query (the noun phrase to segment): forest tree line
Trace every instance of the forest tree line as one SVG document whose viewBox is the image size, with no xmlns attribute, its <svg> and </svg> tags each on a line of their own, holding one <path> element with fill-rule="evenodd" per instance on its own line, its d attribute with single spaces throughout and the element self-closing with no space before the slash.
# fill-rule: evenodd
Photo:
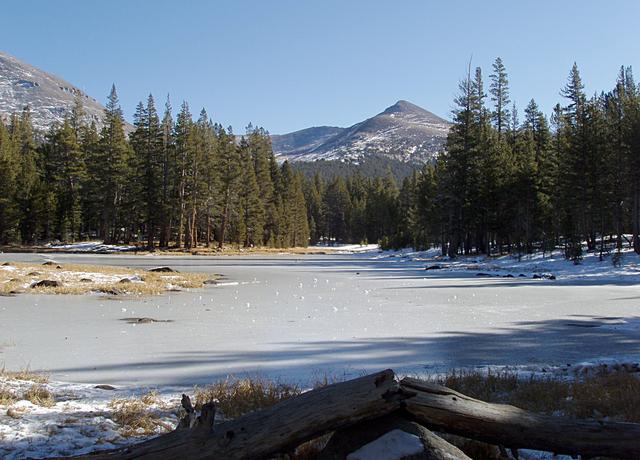
<svg viewBox="0 0 640 460">
<path fill-rule="evenodd" d="M 28 107 L 20 114 L 13 115 L 7 124 L 0 124 L 0 242 L 28 244 L 57 240 L 64 242 L 99 238 L 108 243 L 146 243 L 147 247 L 174 247 L 189 248 L 234 243 L 244 246 L 307 246 L 309 236 L 302 174 L 293 171 L 287 162 L 281 166 L 275 161 L 268 132 L 249 126 L 239 142 L 231 129 L 212 122 L 204 109 L 195 121 L 187 103 L 183 103 L 174 121 L 169 100 L 160 118 L 152 96 L 136 107 L 133 130 L 127 137 L 125 121 L 113 86 L 106 105 L 102 129 L 98 131 L 95 124 L 85 125 L 81 99 L 77 99 L 74 109 L 64 122 L 51 128 L 41 140 L 32 129 Z"/>
<path fill-rule="evenodd" d="M 445 153 L 405 179 L 398 190 L 390 178 L 370 181 L 363 196 L 362 178 L 356 174 L 344 181 L 336 179 L 326 191 L 331 195 L 346 188 L 342 201 L 351 222 L 342 233 L 353 240 L 381 241 L 384 247 L 412 247 L 420 249 L 438 246 L 449 256 L 476 253 L 482 254 L 525 253 L 563 248 L 567 258 L 579 262 L 585 249 L 602 253 L 628 245 L 640 254 L 640 92 L 633 78 L 631 68 L 621 68 L 614 89 L 587 97 L 577 65 L 571 69 L 567 84 L 560 91 L 566 103 L 556 105 L 549 121 L 533 99 L 527 104 L 521 122 L 516 106 L 510 102 L 508 74 L 499 57 L 492 66 L 487 92 L 481 68 L 470 71 L 460 83 L 455 103 L 453 126 L 448 136 Z M 386 207 L 386 213 L 362 225 L 366 210 L 379 206 Z M 308 213 L 318 222 L 313 205 L 314 185 L 307 191 Z M 321 231 L 337 237 L 342 234 L 320 226 Z"/>
<path fill-rule="evenodd" d="M 399 197 L 399 214 L 403 220 L 395 237 L 395 245 L 410 244 L 423 247 L 435 244 L 441 245 L 444 253 L 452 256 L 474 252 L 487 254 L 507 252 L 527 253 L 561 247 L 569 259 L 580 261 L 584 249 L 604 252 L 607 242 L 619 249 L 628 242 L 640 254 L 640 95 L 630 68 L 621 68 L 613 89 L 587 97 L 577 65 L 573 65 L 566 84 L 560 91 L 566 103 L 555 105 L 549 122 L 533 99 L 527 104 L 521 123 L 515 105 L 510 104 L 508 75 L 499 57 L 493 65 L 487 95 L 481 68 L 477 68 L 461 81 L 455 102 L 454 123 L 447 140 L 446 152 L 420 173 L 405 182 Z"/>
<path fill-rule="evenodd" d="M 508 75 L 500 57 L 493 65 L 486 90 L 482 69 L 470 70 L 460 84 L 445 152 L 397 184 L 392 170 L 372 178 L 359 171 L 331 176 L 305 168 L 276 163 L 267 131 L 249 126 L 239 141 L 230 129 L 211 122 L 204 110 L 195 121 L 184 102 L 174 122 L 168 101 L 161 119 L 151 96 L 136 108 L 133 131 L 128 137 L 114 88 L 109 97 L 102 130 L 83 124 L 80 103 L 62 125 L 53 127 L 43 140 L 36 140 L 27 110 L 0 127 L 0 182 L 5 184 L 0 199 L 0 242 L 32 243 L 54 239 L 69 241 L 97 236 L 111 243 L 145 242 L 149 246 L 193 248 L 198 245 L 301 246 L 318 242 L 379 242 L 385 247 L 439 247 L 450 256 L 474 253 L 491 254 L 564 248 L 566 257 L 579 262 L 585 245 L 591 251 L 630 244 L 640 254 L 640 94 L 630 68 L 621 68 L 612 90 L 587 97 L 577 66 L 572 67 L 566 86 L 560 90 L 565 102 L 555 106 L 549 120 L 532 98 L 524 110 L 522 120 L 510 99 Z"/>
</svg>

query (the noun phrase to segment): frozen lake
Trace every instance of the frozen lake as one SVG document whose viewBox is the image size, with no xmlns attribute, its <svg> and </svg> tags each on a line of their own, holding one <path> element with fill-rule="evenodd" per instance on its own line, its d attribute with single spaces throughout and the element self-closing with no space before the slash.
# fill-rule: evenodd
<svg viewBox="0 0 640 460">
<path fill-rule="evenodd" d="M 206 382 L 228 375 L 259 374 L 305 381 L 323 373 L 352 375 L 388 367 L 399 371 L 430 372 L 459 366 L 568 364 L 601 358 L 640 359 L 640 287 L 635 283 L 610 281 L 594 282 L 477 277 L 474 272 L 424 271 L 425 264 L 397 258 L 375 259 L 375 254 L 291 256 L 191 257 L 50 254 L 57 262 L 117 265 L 145 268 L 167 264 L 181 271 L 198 271 L 224 274 L 226 285 L 157 297 L 111 300 L 96 296 L 32 296 L 0 297 L 0 364 L 11 370 L 28 367 L 49 372 L 56 381 L 150 385 L 186 385 Z M 0 254 L 0 261 L 43 261 L 45 257 L 35 254 Z M 150 317 L 173 322 L 131 325 L 122 320 L 128 317 Z"/>
</svg>

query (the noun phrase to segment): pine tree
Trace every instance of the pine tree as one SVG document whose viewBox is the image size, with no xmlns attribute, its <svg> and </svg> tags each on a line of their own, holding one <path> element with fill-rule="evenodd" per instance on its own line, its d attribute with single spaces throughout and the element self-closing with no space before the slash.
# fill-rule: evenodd
<svg viewBox="0 0 640 460">
<path fill-rule="evenodd" d="M 442 230 L 439 188 L 438 179 L 439 181 L 438 164 L 426 164 L 418 178 L 415 194 L 416 199 L 415 208 L 415 216 L 412 218 L 414 247 L 417 249 L 425 249 L 437 243 L 442 238 L 441 234 Z"/>
<path fill-rule="evenodd" d="M 640 92 L 635 82 L 631 68 L 626 68 L 624 72 L 624 93 L 623 97 L 624 103 L 625 120 L 624 125 L 624 134 L 625 142 L 628 146 L 627 155 L 627 163 L 629 167 L 628 184 L 629 182 L 629 200 L 631 203 L 631 231 L 634 251 L 640 255 Z"/>
<path fill-rule="evenodd" d="M 220 214 L 221 210 L 220 185 L 219 156 L 219 147 L 214 125 L 209 120 L 203 128 L 203 146 L 204 150 L 202 170 L 201 176 L 202 180 L 202 214 L 204 217 L 206 230 L 204 238 L 207 246 L 211 245 L 214 240 L 214 218 Z"/>
<path fill-rule="evenodd" d="M 163 132 L 155 106 L 155 102 L 152 95 L 148 95 L 146 107 L 141 103 L 138 105 L 134 119 L 135 130 L 132 134 L 130 140 L 135 156 L 130 169 L 134 172 L 135 183 L 140 186 L 130 191 L 130 203 L 139 202 L 139 205 L 133 205 L 136 210 L 132 213 L 140 212 L 144 217 L 144 223 L 143 227 L 146 232 L 148 248 L 154 248 L 156 232 L 159 226 L 162 214 L 163 168 Z"/>
<path fill-rule="evenodd" d="M 109 95 L 105 111 L 98 152 L 91 156 L 91 162 L 88 166 L 89 173 L 95 180 L 97 197 L 100 201 L 102 214 L 100 220 L 99 236 L 107 243 L 115 242 L 122 236 L 119 225 L 125 224 L 120 214 L 123 196 L 123 190 L 129 174 L 129 161 L 131 153 L 124 130 L 124 120 L 118 99 L 116 89 L 114 84 Z"/>
<path fill-rule="evenodd" d="M 19 218 L 19 212 L 15 198 L 17 194 L 18 178 L 18 173 L 20 162 L 8 130 L 0 118 L 0 184 L 3 184 L 0 188 L 0 244 L 5 245 L 15 241 L 17 238 L 17 229 Z"/>
<path fill-rule="evenodd" d="M 312 180 L 304 180 L 304 194 L 307 207 L 307 213 L 309 217 L 309 222 L 310 240 L 311 244 L 317 244 L 324 235 L 323 229 L 322 202 L 322 197 L 318 185 L 322 180 L 318 173 Z"/>
<path fill-rule="evenodd" d="M 344 179 L 340 175 L 327 186 L 323 199 L 323 213 L 325 217 L 327 237 L 332 241 L 343 242 L 349 241 L 350 237 L 348 225 L 350 219 L 351 207 L 351 200 Z"/>
<path fill-rule="evenodd" d="M 53 128 L 49 134 L 44 151 L 45 175 L 46 181 L 56 196 L 56 237 L 63 241 L 73 241 L 81 237 L 82 217 L 82 187 L 86 180 L 87 174 L 84 155 L 76 135 L 80 127 L 74 127 L 70 120 L 65 120 L 61 128 Z"/>
<path fill-rule="evenodd" d="M 89 126 L 81 130 L 81 137 L 79 138 L 80 148 L 83 153 L 85 168 L 85 173 L 84 178 L 81 184 L 82 193 L 81 197 L 82 215 L 82 219 L 84 231 L 89 238 L 95 238 L 97 235 L 97 230 L 100 226 L 100 218 L 101 214 L 100 209 L 102 204 L 98 197 L 99 191 L 96 186 L 96 180 L 92 175 L 91 167 L 95 162 L 96 155 L 99 155 L 100 143 L 100 137 L 95 122 L 92 122 Z"/>
<path fill-rule="evenodd" d="M 296 247 L 305 247 L 309 245 L 310 231 L 308 221 L 307 209 L 303 189 L 303 179 L 301 173 L 296 173 L 293 178 L 293 182 L 290 193 L 291 204 L 293 215 L 293 219 L 289 241 L 291 246 Z"/>
<path fill-rule="evenodd" d="M 220 221 L 219 240 L 219 248 L 223 248 L 229 223 L 233 213 L 236 211 L 237 201 L 237 191 L 239 183 L 240 173 L 240 167 L 239 154 L 231 128 L 225 131 L 221 126 L 217 126 L 217 132 L 219 151 L 220 189 L 220 194 L 222 198 L 222 213 Z"/>
<path fill-rule="evenodd" d="M 240 145 L 240 158 L 242 166 L 239 187 L 240 215 L 240 230 L 239 235 L 245 248 L 263 244 L 264 212 L 263 203 L 260 197 L 260 193 L 254 167 L 254 162 L 250 146 L 244 137 Z"/>
<path fill-rule="evenodd" d="M 494 109 L 491 115 L 497 134 L 498 140 L 500 141 L 503 133 L 506 129 L 510 115 L 508 107 L 510 103 L 508 81 L 506 70 L 500 57 L 497 57 L 493 65 L 493 72 L 490 76 L 491 80 L 490 91 L 492 100 L 494 104 Z"/>
<path fill-rule="evenodd" d="M 267 243 L 274 238 L 277 233 L 277 199 L 275 195 L 275 190 L 274 179 L 272 175 L 272 167 L 276 165 L 275 158 L 273 154 L 270 136 L 263 128 L 254 128 L 251 124 L 247 127 L 246 134 L 246 138 L 253 160 L 257 184 L 260 191 L 260 197 L 264 211 L 264 220 L 262 242 Z"/>
<path fill-rule="evenodd" d="M 171 228 L 173 223 L 175 199 L 173 200 L 172 192 L 175 187 L 176 164 L 174 139 L 173 134 L 173 127 L 172 110 L 169 95 L 167 95 L 163 117 L 161 123 L 162 150 L 161 159 L 161 166 L 162 176 L 159 211 L 159 223 L 160 227 L 159 246 L 164 248 L 168 247 L 171 236 Z"/>
<path fill-rule="evenodd" d="M 178 114 L 175 129 L 175 144 L 176 166 L 175 173 L 176 177 L 175 182 L 174 198 L 178 208 L 177 237 L 176 243 L 178 248 L 184 246 L 190 245 L 190 239 L 188 243 L 184 240 L 185 234 L 185 223 L 188 194 L 187 178 L 193 153 L 192 142 L 192 132 L 194 124 L 188 103 L 184 101 Z"/>
<path fill-rule="evenodd" d="M 584 93 L 584 87 L 576 64 L 574 63 L 569 76 L 568 83 L 560 93 L 569 100 L 569 105 L 563 109 L 563 125 L 566 142 L 563 146 L 563 150 L 558 153 L 560 161 L 560 193 L 562 197 L 563 233 L 565 240 L 566 256 L 578 264 L 582 258 L 582 238 L 589 236 L 585 234 L 586 224 L 586 208 L 589 204 L 586 185 L 583 174 L 585 170 L 587 149 L 586 142 L 586 97 Z"/>
<path fill-rule="evenodd" d="M 444 204 L 444 211 L 447 215 L 447 237 L 449 241 L 443 242 L 450 257 L 455 257 L 462 247 L 465 253 L 469 253 L 471 249 L 470 229 L 475 219 L 474 210 L 476 201 L 479 196 L 480 170 L 478 166 L 479 150 L 481 143 L 481 124 L 485 117 L 482 113 L 483 107 L 482 101 L 481 76 L 477 70 L 475 80 L 471 79 L 470 68 L 466 77 L 459 85 L 460 92 L 455 101 L 457 107 L 454 111 L 454 122 L 447 139 L 446 153 L 442 158 L 442 170 L 445 176 L 442 182 L 442 193 Z"/>
<path fill-rule="evenodd" d="M 15 202 L 18 208 L 20 239 L 23 244 L 32 244 L 41 236 L 46 238 L 50 237 L 49 227 L 53 225 L 50 216 L 45 215 L 46 210 L 43 199 L 48 193 L 47 187 L 43 180 L 41 172 L 38 167 L 40 156 L 37 150 L 31 119 L 30 109 L 26 107 L 19 116 L 13 115 L 10 125 L 10 131 L 15 150 L 19 160 L 16 182 L 16 189 Z"/>
</svg>

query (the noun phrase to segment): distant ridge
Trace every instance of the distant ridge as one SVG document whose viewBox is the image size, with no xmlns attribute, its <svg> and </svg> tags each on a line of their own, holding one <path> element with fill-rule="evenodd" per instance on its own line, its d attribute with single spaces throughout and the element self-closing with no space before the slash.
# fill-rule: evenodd
<svg viewBox="0 0 640 460">
<path fill-rule="evenodd" d="M 287 134 L 272 136 L 274 151 L 279 158 L 294 161 L 337 160 L 357 160 L 373 155 L 382 155 L 404 162 L 423 163 L 432 159 L 443 150 L 447 135 L 451 125 L 448 121 L 408 101 L 400 100 L 375 116 L 346 128 L 326 127 L 313 127 Z"/>
<path fill-rule="evenodd" d="M 100 128 L 102 119 L 104 108 L 99 102 L 72 84 L 62 79 L 24 62 L 0 50 L 0 117 L 6 119 L 13 113 L 20 113 L 28 105 L 30 109 L 34 128 L 41 131 L 46 131 L 53 123 L 60 122 L 72 111 L 76 94 L 82 98 L 85 114 L 86 123 L 95 122 Z"/>
</svg>

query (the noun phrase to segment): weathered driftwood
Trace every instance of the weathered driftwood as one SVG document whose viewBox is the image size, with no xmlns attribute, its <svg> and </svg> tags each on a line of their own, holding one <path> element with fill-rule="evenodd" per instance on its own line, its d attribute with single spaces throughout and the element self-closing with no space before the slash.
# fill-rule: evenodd
<svg viewBox="0 0 640 460">
<path fill-rule="evenodd" d="M 574 455 L 615 457 L 620 458 L 640 458 L 640 424 L 580 420 L 531 413 L 512 406 L 488 403 L 474 399 L 442 386 L 408 378 L 399 383 L 391 369 L 378 373 L 311 391 L 294 398 L 281 402 L 270 408 L 254 412 L 213 427 L 215 405 L 206 403 L 198 416 L 188 397 L 183 396 L 183 404 L 186 414 L 175 431 L 131 447 L 79 457 L 96 460 L 107 459 L 258 459 L 293 450 L 296 446 L 329 432 L 352 433 L 348 427 L 392 414 L 408 417 L 427 428 L 512 448 L 527 448 Z M 430 452 L 440 452 L 448 458 L 461 458 L 457 452 L 447 454 L 448 443 L 425 429 L 425 437 L 434 440 Z"/>
<path fill-rule="evenodd" d="M 361 421 L 386 415 L 399 409 L 405 398 L 392 370 L 387 370 L 353 380 L 324 387 L 281 402 L 268 409 L 257 411 L 215 426 L 215 432 L 211 429 L 180 429 L 159 437 L 131 447 L 75 458 L 100 459 L 194 459 L 258 459 L 290 450 L 304 442 L 326 433 Z"/>
<path fill-rule="evenodd" d="M 436 432 L 435 434 L 462 451 L 469 457 L 473 459 L 509 460 L 519 459 L 518 449 L 509 449 L 500 445 L 491 444 L 486 442 L 455 435 L 450 433 Z"/>
<path fill-rule="evenodd" d="M 196 411 L 192 404 L 190 399 L 187 395 L 183 394 L 181 400 L 181 404 L 185 412 L 185 415 L 179 422 L 176 430 L 195 429 L 202 429 L 209 430 L 213 429 L 213 425 L 215 420 L 216 407 L 214 402 L 209 402 L 203 405 L 200 415 L 198 416 Z"/>
<path fill-rule="evenodd" d="M 471 460 L 459 449 L 419 424 L 408 420 L 397 414 L 392 414 L 381 418 L 368 421 L 364 421 L 354 425 L 337 431 L 332 435 L 320 456 L 323 460 L 345 460 L 349 454 L 374 441 L 385 434 L 395 430 L 400 430 L 417 436 L 423 444 L 424 451 L 411 457 L 414 460 Z"/>
<path fill-rule="evenodd" d="M 513 448 L 526 448 L 573 455 L 617 457 L 615 458 L 640 458 L 640 424 L 597 421 L 583 421 L 560 417 L 536 414 L 508 405 L 486 403 L 469 397 L 442 386 L 410 378 L 406 378 L 401 381 L 401 387 L 407 392 L 412 392 L 416 395 L 406 400 L 406 410 L 418 422 L 432 429 L 438 430 Z"/>
</svg>

